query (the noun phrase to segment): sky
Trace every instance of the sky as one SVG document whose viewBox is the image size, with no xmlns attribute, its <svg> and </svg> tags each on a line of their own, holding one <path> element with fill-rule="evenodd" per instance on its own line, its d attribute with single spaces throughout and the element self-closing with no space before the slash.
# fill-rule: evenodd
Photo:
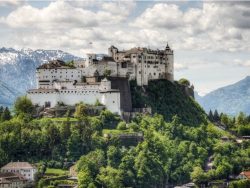
<svg viewBox="0 0 250 188">
<path fill-rule="evenodd" d="M 78 0 L 76 1 L 64 0 L 53 1 L 49 0 L 40 1 L 18 0 L 0 0 L 0 47 L 10 47 L 18 49 L 26 48 L 37 49 L 60 49 L 78 56 L 85 56 L 86 53 L 107 53 L 108 46 L 115 45 L 121 50 L 136 47 L 149 47 L 153 49 L 164 49 L 168 43 L 174 51 L 175 79 L 185 78 L 189 79 L 200 95 L 204 95 L 220 87 L 234 83 L 242 79 L 250 74 L 250 1 L 189 1 L 185 0 L 175 1 L 110 1 Z"/>
</svg>

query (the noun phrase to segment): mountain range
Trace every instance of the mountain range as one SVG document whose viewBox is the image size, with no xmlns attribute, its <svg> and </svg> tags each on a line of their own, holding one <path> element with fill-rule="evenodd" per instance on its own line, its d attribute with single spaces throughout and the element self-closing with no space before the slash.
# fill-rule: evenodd
<svg viewBox="0 0 250 188">
<path fill-rule="evenodd" d="M 247 76 L 247 77 L 231 85 L 226 86 L 213 91 L 202 97 L 196 94 L 195 98 L 200 104 L 207 112 L 211 109 L 213 112 L 216 108 L 220 113 L 222 112 L 231 115 L 236 115 L 240 112 L 243 112 L 247 114 L 250 114 L 250 76 Z"/>
<path fill-rule="evenodd" d="M 0 105 L 11 105 L 17 96 L 23 95 L 29 89 L 35 87 L 36 83 L 35 77 L 36 67 L 50 60 L 55 59 L 60 59 L 66 61 L 73 60 L 77 60 L 81 59 L 81 58 L 65 52 L 58 50 L 32 50 L 30 49 L 16 50 L 12 48 L 0 48 Z"/>
</svg>

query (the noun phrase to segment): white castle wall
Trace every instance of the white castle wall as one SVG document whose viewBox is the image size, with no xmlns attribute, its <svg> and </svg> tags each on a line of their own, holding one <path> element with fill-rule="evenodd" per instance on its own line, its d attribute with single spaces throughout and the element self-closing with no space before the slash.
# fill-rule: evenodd
<svg viewBox="0 0 250 188">
<path fill-rule="evenodd" d="M 58 102 L 59 101 L 60 101 L 58 94 L 56 91 L 46 92 L 41 92 L 35 91 L 37 92 L 33 91 L 35 92 L 29 92 L 27 93 L 27 97 L 31 100 L 34 105 L 44 106 L 46 102 L 50 102 L 51 106 L 55 106 Z"/>
<path fill-rule="evenodd" d="M 121 114 L 120 109 L 120 93 L 118 92 L 110 92 L 100 93 L 96 90 L 88 91 L 64 90 L 66 91 L 52 92 L 54 93 L 40 92 L 42 93 L 29 92 L 27 95 L 28 98 L 31 99 L 32 103 L 40 106 L 44 106 L 46 102 L 50 102 L 51 106 L 52 107 L 57 106 L 58 102 L 62 102 L 66 105 L 74 105 L 80 102 L 82 102 L 86 104 L 91 104 L 93 105 L 98 100 L 104 105 L 105 105 L 107 109 L 114 113 L 116 113 Z"/>
<path fill-rule="evenodd" d="M 118 114 L 120 115 L 121 114 L 120 111 L 120 93 L 118 92 L 109 92 L 105 93 L 102 93 L 101 98 L 100 100 L 102 104 L 105 104 L 106 108 L 110 110 L 112 112 L 119 112 Z"/>
<path fill-rule="evenodd" d="M 94 104 L 98 100 L 110 110 L 111 112 L 121 114 L 120 109 L 120 92 L 117 90 L 111 90 L 111 82 L 105 78 L 100 83 L 90 84 L 86 84 L 73 85 L 73 82 L 54 82 L 53 87 L 56 89 L 37 89 L 28 91 L 27 96 L 31 100 L 34 105 L 45 106 L 45 104 L 49 102 L 51 107 L 56 106 L 59 102 L 63 102 L 66 105 L 74 105 L 81 102 L 88 104 Z"/>
</svg>

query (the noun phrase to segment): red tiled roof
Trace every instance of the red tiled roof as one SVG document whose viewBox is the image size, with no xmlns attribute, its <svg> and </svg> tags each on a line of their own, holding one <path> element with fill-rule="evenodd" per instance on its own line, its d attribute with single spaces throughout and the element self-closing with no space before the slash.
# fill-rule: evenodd
<svg viewBox="0 0 250 188">
<path fill-rule="evenodd" d="M 239 174 L 246 176 L 249 180 L 250 178 L 250 171 L 244 171 Z"/>
</svg>

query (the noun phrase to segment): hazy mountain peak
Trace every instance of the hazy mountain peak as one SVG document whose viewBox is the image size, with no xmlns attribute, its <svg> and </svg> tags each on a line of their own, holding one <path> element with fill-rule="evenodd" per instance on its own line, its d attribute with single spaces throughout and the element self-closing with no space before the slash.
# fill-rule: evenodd
<svg viewBox="0 0 250 188">
<path fill-rule="evenodd" d="M 220 113 L 221 112 L 234 115 L 238 114 L 241 111 L 250 114 L 250 76 L 248 76 L 243 79 L 235 83 L 218 89 L 209 93 L 203 97 L 199 98 L 197 98 L 197 101 L 203 106 L 206 111 L 213 110 L 217 109 Z"/>
</svg>

